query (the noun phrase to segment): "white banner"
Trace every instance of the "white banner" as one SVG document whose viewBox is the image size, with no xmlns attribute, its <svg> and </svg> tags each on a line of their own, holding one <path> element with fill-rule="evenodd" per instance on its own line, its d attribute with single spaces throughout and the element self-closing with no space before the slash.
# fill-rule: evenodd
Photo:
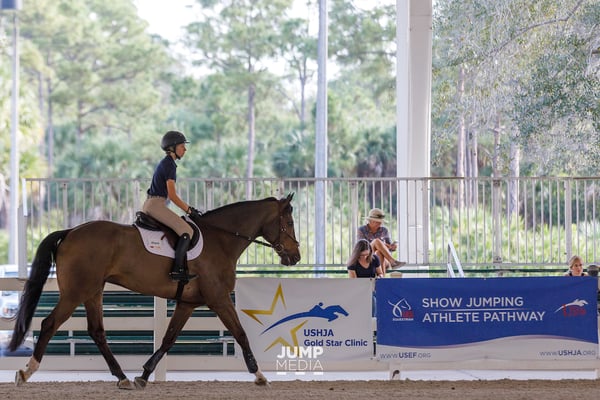
<svg viewBox="0 0 600 400">
<path fill-rule="evenodd" d="M 242 324 L 247 334 L 256 359 L 275 363 L 277 371 L 292 371 L 300 369 L 315 372 L 327 370 L 326 361 L 366 359 L 373 358 L 372 294 L 372 282 L 368 279 L 351 279 L 249 278 L 241 278 L 237 280 L 235 295 L 236 308 Z"/>
</svg>

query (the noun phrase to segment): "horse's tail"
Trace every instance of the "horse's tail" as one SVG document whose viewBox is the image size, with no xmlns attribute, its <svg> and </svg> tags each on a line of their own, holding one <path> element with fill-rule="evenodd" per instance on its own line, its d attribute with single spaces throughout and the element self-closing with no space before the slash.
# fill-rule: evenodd
<svg viewBox="0 0 600 400">
<path fill-rule="evenodd" d="M 42 293 L 43 287 L 48 277 L 60 243 L 71 230 L 71 228 L 66 230 L 56 231 L 46 236 L 40 244 L 38 248 L 31 267 L 30 275 L 25 284 L 16 318 L 13 334 L 8 348 L 12 351 L 16 350 L 23 342 L 26 334 L 29 329 L 34 313 Z"/>
</svg>

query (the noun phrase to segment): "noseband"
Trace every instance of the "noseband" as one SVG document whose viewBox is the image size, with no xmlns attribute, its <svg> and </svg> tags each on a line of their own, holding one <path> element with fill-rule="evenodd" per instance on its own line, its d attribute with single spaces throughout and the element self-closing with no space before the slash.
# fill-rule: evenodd
<svg viewBox="0 0 600 400">
<path fill-rule="evenodd" d="M 274 244 L 262 243 L 268 246 L 273 248 L 277 254 L 281 256 L 286 254 L 284 246 L 281 244 L 283 235 L 287 236 L 290 239 L 299 247 L 299 242 L 288 232 L 282 214 L 279 215 L 280 221 L 279 236 L 277 240 L 272 243 Z M 291 223 L 286 224 L 291 226 Z"/>
</svg>

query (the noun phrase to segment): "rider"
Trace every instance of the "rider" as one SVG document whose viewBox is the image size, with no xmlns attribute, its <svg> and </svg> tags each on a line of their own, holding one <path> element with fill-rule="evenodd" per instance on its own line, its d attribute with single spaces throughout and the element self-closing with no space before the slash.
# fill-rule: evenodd
<svg viewBox="0 0 600 400">
<path fill-rule="evenodd" d="M 187 151 L 185 143 L 189 143 L 183 133 L 176 131 L 167 131 L 161 139 L 161 148 L 166 152 L 166 156 L 159 162 L 155 169 L 150 187 L 147 192 L 147 197 L 142 209 L 147 214 L 173 229 L 179 236 L 175 251 L 175 260 L 170 274 L 171 280 L 185 282 L 195 278 L 196 274 L 189 274 L 186 267 L 186 256 L 194 230 L 184 220 L 168 207 L 169 200 L 188 214 L 198 212 L 181 199 L 176 193 L 176 171 L 177 165 L 175 160 L 180 160 Z"/>
</svg>

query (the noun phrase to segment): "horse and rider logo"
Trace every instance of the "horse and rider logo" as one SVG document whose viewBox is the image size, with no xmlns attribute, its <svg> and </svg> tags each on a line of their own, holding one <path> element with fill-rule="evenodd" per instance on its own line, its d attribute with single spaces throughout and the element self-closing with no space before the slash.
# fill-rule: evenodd
<svg viewBox="0 0 600 400">
<path fill-rule="evenodd" d="M 289 339 L 279 336 L 264 350 L 267 351 L 272 348 L 278 343 L 285 347 L 298 347 L 302 345 L 298 340 L 298 333 L 305 324 L 311 319 L 324 319 L 331 322 L 342 316 L 346 318 L 349 314 L 343 307 L 337 304 L 324 307 L 324 302 L 319 302 L 308 310 L 288 315 L 274 322 L 259 334 L 263 335 L 275 327 L 290 321 L 297 321 L 299 324 L 294 324 L 289 330 Z M 272 301 L 271 306 L 267 309 L 242 309 L 241 311 L 260 324 L 264 324 L 258 316 L 261 315 L 271 317 L 275 314 L 275 309 L 279 303 L 285 307 L 285 300 L 281 284 L 279 284 Z M 327 329 L 319 329 L 324 333 L 332 330 Z"/>
<path fill-rule="evenodd" d="M 388 299 L 388 303 L 392 308 L 393 321 L 412 321 L 414 318 L 414 312 L 411 306 L 405 298 L 403 298 L 394 303 L 389 300 Z"/>
</svg>

